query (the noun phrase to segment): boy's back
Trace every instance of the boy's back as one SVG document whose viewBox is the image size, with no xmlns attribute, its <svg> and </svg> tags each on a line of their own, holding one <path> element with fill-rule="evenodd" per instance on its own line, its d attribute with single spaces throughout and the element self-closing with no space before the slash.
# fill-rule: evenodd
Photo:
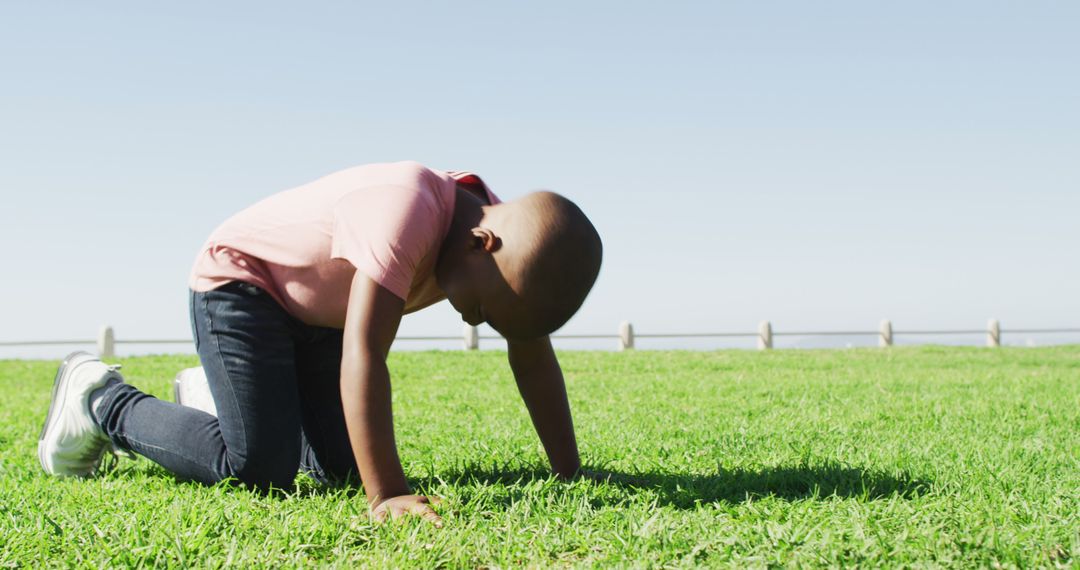
<svg viewBox="0 0 1080 570">
<path fill-rule="evenodd" d="M 234 215 L 212 233 L 196 259 L 188 285 L 195 291 L 209 291 L 231 281 L 243 281 L 261 287 L 294 316 L 307 324 L 342 328 L 350 283 L 357 268 L 406 302 L 406 312 L 418 310 L 444 298 L 433 279 L 435 260 L 453 214 L 457 181 L 464 178 L 480 185 L 492 204 L 499 201 L 474 174 L 436 171 L 413 161 L 361 166 L 344 170 L 269 197 Z"/>
</svg>

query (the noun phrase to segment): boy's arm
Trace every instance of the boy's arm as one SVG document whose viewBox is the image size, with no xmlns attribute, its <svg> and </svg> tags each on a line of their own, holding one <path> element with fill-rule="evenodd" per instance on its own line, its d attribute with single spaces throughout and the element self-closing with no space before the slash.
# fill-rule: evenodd
<svg viewBox="0 0 1080 570">
<path fill-rule="evenodd" d="M 344 328 L 340 387 L 345 421 L 354 455 L 369 503 L 373 509 L 375 517 L 380 520 L 405 514 L 416 514 L 439 524 L 439 519 L 429 505 L 427 497 L 412 496 L 398 456 L 393 429 L 390 377 L 386 363 L 386 358 L 397 331 L 404 308 L 404 301 L 370 279 L 367 275 L 357 271 L 352 283 Z"/>
<path fill-rule="evenodd" d="M 520 393 L 530 414 L 534 426 L 543 445 L 554 473 L 563 478 L 571 478 L 579 471 L 580 461 L 562 372 L 548 337 L 528 341 L 507 341 L 509 361 Z"/>
</svg>

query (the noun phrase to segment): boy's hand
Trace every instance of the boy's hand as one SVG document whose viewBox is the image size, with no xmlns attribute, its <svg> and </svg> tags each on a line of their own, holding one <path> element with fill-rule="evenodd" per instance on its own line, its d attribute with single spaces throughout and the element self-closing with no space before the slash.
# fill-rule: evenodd
<svg viewBox="0 0 1080 570">
<path fill-rule="evenodd" d="M 385 522 L 388 518 L 395 520 L 404 516 L 419 516 L 433 524 L 437 528 L 441 528 L 443 524 L 442 518 L 432 509 L 430 505 L 442 503 L 438 497 L 431 497 L 416 495 L 402 495 L 385 500 L 373 509 L 372 514 L 376 522 Z"/>
</svg>

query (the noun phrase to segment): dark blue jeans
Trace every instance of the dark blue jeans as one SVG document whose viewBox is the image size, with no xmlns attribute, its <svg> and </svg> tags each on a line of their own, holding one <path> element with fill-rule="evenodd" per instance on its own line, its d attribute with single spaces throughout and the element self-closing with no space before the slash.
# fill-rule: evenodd
<svg viewBox="0 0 1080 570">
<path fill-rule="evenodd" d="M 298 470 L 303 470 L 321 482 L 340 483 L 357 473 L 344 419 L 339 386 L 339 374 L 342 350 L 342 330 L 306 325 L 290 315 L 271 297 L 256 286 L 234 281 L 215 290 L 191 293 L 191 318 L 198 354 L 205 370 L 219 417 L 157 399 L 127 384 L 111 386 L 104 394 L 98 420 L 108 436 L 119 446 L 151 459 L 181 478 L 211 484 L 228 478 L 259 488 L 291 488 Z"/>
</svg>

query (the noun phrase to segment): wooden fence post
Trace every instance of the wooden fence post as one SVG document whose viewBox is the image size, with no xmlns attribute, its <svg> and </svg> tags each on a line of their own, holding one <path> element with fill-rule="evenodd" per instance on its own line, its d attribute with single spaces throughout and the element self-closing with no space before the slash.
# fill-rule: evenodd
<svg viewBox="0 0 1080 570">
<path fill-rule="evenodd" d="M 629 321 L 624 321 L 620 323 L 619 330 L 619 350 L 622 351 L 634 349 L 635 340 L 633 326 Z"/>
<path fill-rule="evenodd" d="M 988 325 L 986 345 L 989 347 L 999 347 L 1001 342 L 1000 325 L 999 321 L 996 319 L 989 319 Z"/>
<path fill-rule="evenodd" d="M 879 331 L 879 347 L 889 347 L 893 345 L 893 333 L 891 321 L 887 319 L 885 319 L 880 322 Z"/>
<path fill-rule="evenodd" d="M 114 331 L 112 327 L 108 325 L 104 325 L 99 329 L 99 333 L 97 341 L 97 351 L 100 358 L 111 358 L 115 357 L 115 340 Z"/>
<path fill-rule="evenodd" d="M 463 331 L 463 342 L 465 350 L 478 350 L 479 346 L 479 339 L 478 328 L 472 325 L 466 324 Z"/>
<path fill-rule="evenodd" d="M 767 350 L 773 348 L 773 335 L 770 321 L 765 320 L 759 324 L 758 339 L 757 346 L 759 350 Z"/>
</svg>

